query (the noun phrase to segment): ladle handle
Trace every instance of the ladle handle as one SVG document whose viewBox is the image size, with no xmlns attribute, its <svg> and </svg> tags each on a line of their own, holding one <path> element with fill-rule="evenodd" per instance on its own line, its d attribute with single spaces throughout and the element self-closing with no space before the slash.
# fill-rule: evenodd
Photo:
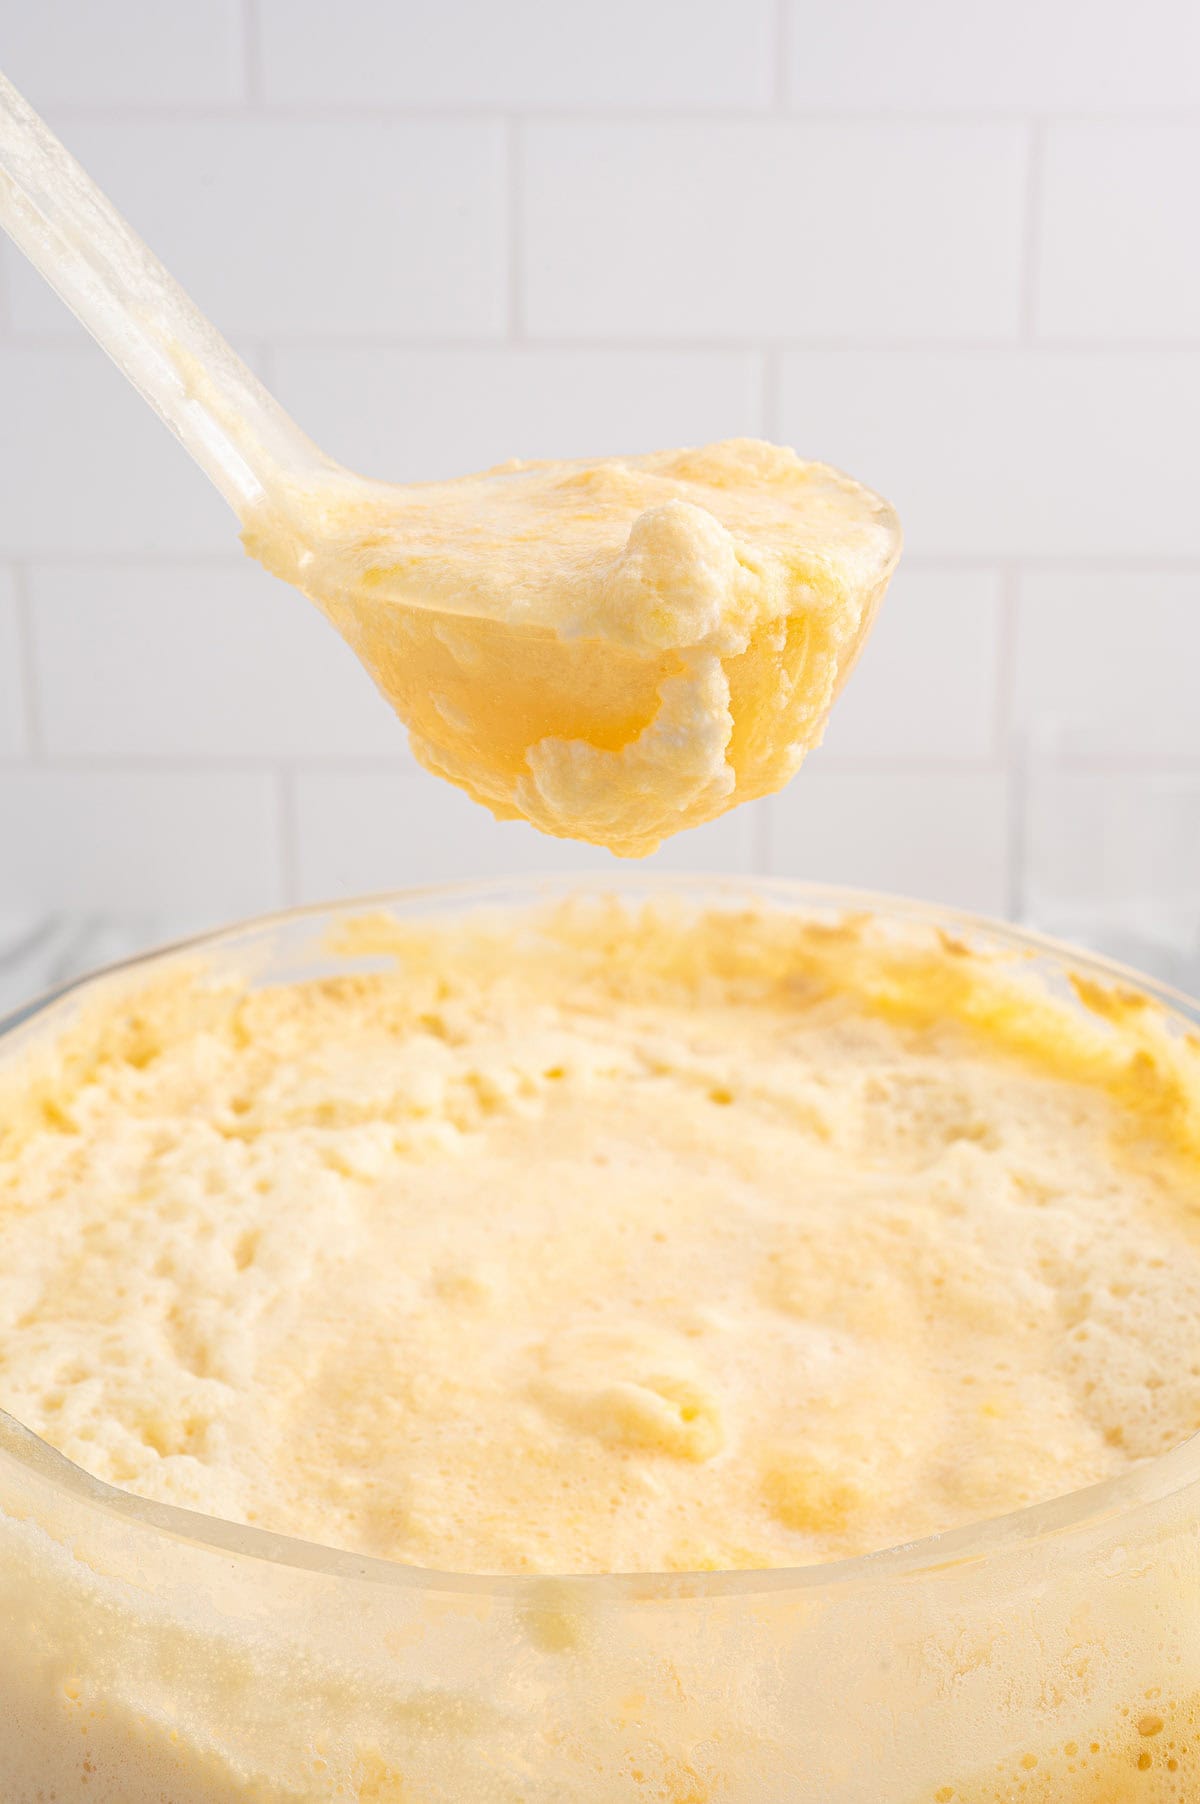
<svg viewBox="0 0 1200 1804">
<path fill-rule="evenodd" d="M 0 224 L 169 427 L 241 517 L 257 503 L 280 475 L 301 475 L 327 462 L 144 244 L 10 82 L 0 72 Z"/>
</svg>

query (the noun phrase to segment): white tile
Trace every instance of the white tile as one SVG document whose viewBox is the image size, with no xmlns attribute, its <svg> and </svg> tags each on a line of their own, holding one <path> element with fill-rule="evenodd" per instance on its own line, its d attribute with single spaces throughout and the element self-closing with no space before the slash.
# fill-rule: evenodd
<svg viewBox="0 0 1200 1804">
<path fill-rule="evenodd" d="M 840 0 L 837 5 L 817 8 L 808 0 L 788 0 L 789 97 L 803 109 L 1075 109 L 1189 105 L 1200 103 L 1200 15 L 1192 0 L 1143 0 L 1135 7 L 1112 0 L 1006 0 L 1005 5 L 971 5 L 959 0 L 922 0 L 919 6 L 895 5 L 886 0 Z"/>
<path fill-rule="evenodd" d="M 875 627 L 844 692 L 833 711 L 822 754 L 822 766 L 839 759 L 908 760 L 981 760 L 996 750 L 1001 600 L 999 573 L 989 569 L 934 570 L 902 564 L 890 586 Z"/>
<path fill-rule="evenodd" d="M 437 105 L 675 107 L 757 106 L 766 103 L 771 91 L 774 5 L 766 0 L 608 0 L 602 8 L 564 4 L 556 0 L 425 0 L 345 0 L 335 8 L 323 0 L 260 0 L 264 85 L 268 100 L 288 102 L 359 102 L 400 106 Z"/>
<path fill-rule="evenodd" d="M 1082 122 L 1055 126 L 1047 134 L 1039 232 L 1037 324 L 1042 334 L 1066 338 L 1195 339 L 1200 312 L 1200 236 L 1194 228 L 1200 201 L 1200 125 L 1116 122 Z"/>
<path fill-rule="evenodd" d="M 1013 335 L 1018 321 L 1025 141 L 1020 127 L 996 124 L 708 122 L 644 123 L 532 122 L 526 129 L 523 165 L 526 314 L 532 331 L 574 337 L 600 334 L 656 336 L 869 336 L 880 339 Z"/>
<path fill-rule="evenodd" d="M 20 758 L 27 749 L 27 721 L 22 653 L 16 593 L 11 574 L 0 568 L 0 760 Z"/>
<path fill-rule="evenodd" d="M 741 804 L 713 822 L 676 834 L 640 863 L 640 869 L 722 874 L 744 874 L 764 870 L 768 801 L 761 800 Z M 607 859 L 608 868 L 629 868 L 629 861 Z"/>
<path fill-rule="evenodd" d="M 165 910 L 220 919 L 278 906 L 282 888 L 279 823 L 274 782 L 270 777 L 240 772 L 26 771 L 0 773 L 0 909 L 40 908 L 88 913 L 109 909 L 144 914 Z"/>
<path fill-rule="evenodd" d="M 186 5 L 164 5 L 162 0 L 17 0 L 5 9 L 3 50 L 6 72 L 39 111 L 61 104 L 170 106 L 234 101 L 244 94 L 242 10 L 238 0 L 188 0 Z"/>
<path fill-rule="evenodd" d="M 45 750 L 53 758 L 280 758 L 338 756 L 404 757 L 405 732 L 345 643 L 304 597 L 249 563 L 193 567 L 174 565 L 39 566 L 30 572 L 35 662 Z"/>
<path fill-rule="evenodd" d="M 807 456 L 826 458 L 888 495 L 900 510 L 910 555 L 1001 556 L 1200 556 L 1200 509 L 1196 504 L 1194 458 L 1188 422 L 1200 417 L 1200 354 L 1045 351 L 788 353 L 784 359 L 781 404 L 782 435 Z"/>
<path fill-rule="evenodd" d="M 192 461 L 98 349 L 84 344 L 51 349 L 0 345 L 0 401 L 5 429 L 0 433 L 0 555 L 219 551 L 235 549 L 237 526 L 233 515 Z"/>
<path fill-rule="evenodd" d="M 545 457 L 611 454 L 762 432 L 759 359 L 751 353 L 582 351 L 512 349 L 423 352 L 349 347 L 280 348 L 275 359 L 276 386 L 281 400 L 320 444 L 353 468 L 402 481 L 446 477 L 516 457 Z"/>
<path fill-rule="evenodd" d="M 1005 778 L 993 773 L 826 772 L 814 758 L 786 790 L 771 800 L 768 869 L 775 875 L 843 883 L 924 898 L 995 914 L 1006 907 L 1008 834 Z"/>
<path fill-rule="evenodd" d="M 1030 730 L 1056 730 L 1084 756 L 1200 760 L 1200 707 L 1197 678 L 1200 667 L 1200 575 L 1154 571 L 1074 571 L 1026 572 L 1020 577 L 1015 679 L 1017 716 Z"/>
<path fill-rule="evenodd" d="M 1023 805 L 1020 917 L 1057 937 L 1094 948 L 1129 965 L 1161 977 L 1195 995 L 1200 988 L 1200 776 L 1160 772 L 1087 771 L 1060 767 L 1042 770 L 1028 784 Z"/>
<path fill-rule="evenodd" d="M 475 120 L 320 120 L 223 118 L 197 120 L 71 120 L 62 130 L 70 148 L 170 270 L 226 334 L 296 333 L 495 334 L 503 326 L 506 282 L 504 242 L 505 144 L 499 123 Z M 10 262 L 13 320 L 18 329 L 46 331 L 61 329 L 65 317 L 32 269 Z"/>
<path fill-rule="evenodd" d="M 367 893 L 414 883 L 507 874 L 581 870 L 613 871 L 624 864 L 599 848 L 543 836 L 522 822 L 499 822 L 458 790 L 427 773 L 305 770 L 296 776 L 300 895 L 305 900 L 350 893 Z M 638 868 L 742 872 L 753 868 L 758 811 L 748 805 L 709 825 L 678 836 Z"/>
</svg>

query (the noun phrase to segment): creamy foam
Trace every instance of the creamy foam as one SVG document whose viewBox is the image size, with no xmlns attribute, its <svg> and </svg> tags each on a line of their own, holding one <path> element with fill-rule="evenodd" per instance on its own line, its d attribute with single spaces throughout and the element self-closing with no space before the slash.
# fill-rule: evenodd
<svg viewBox="0 0 1200 1804">
<path fill-rule="evenodd" d="M 1200 1235 L 1178 1070 L 1155 1066 L 1136 1021 L 1083 1031 L 1064 1006 L 1018 1015 L 998 975 L 962 954 L 907 970 L 859 929 L 825 937 L 780 915 L 683 918 L 565 910 L 510 939 L 487 928 L 389 929 L 393 971 L 246 993 L 193 974 L 114 1002 L 64 1041 L 39 1079 L 19 1081 L 0 1176 L 0 1398 L 10 1411 L 94 1474 L 144 1495 L 342 1547 L 463 1571 L 610 1571 L 798 1565 L 884 1547 L 1084 1486 L 1166 1451 L 1200 1423 Z"/>
</svg>

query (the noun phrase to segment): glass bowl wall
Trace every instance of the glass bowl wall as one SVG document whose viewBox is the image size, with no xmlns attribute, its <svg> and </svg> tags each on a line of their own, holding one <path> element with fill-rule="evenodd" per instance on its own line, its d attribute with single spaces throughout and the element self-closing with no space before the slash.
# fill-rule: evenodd
<svg viewBox="0 0 1200 1804">
<path fill-rule="evenodd" d="M 94 1480 L 0 1413 L 0 1796 L 9 1804 L 236 1804 L 345 1799 L 388 1804 L 948 1804 L 1200 1800 L 1200 1442 L 1192 1441 L 1120 1479 L 1002 1519 L 861 1559 L 791 1571 L 545 1578 L 445 1575 L 337 1552 L 137 1499 Z M 680 894 L 713 907 L 773 906 L 810 918 L 869 912 L 901 937 L 952 934 L 985 951 L 1016 955 L 1065 998 L 1073 975 L 1146 993 L 1176 1032 L 1195 1033 L 1200 1014 L 1190 1003 L 1122 970 L 997 924 L 912 903 L 796 884 L 661 877 L 462 885 L 292 912 L 189 943 L 186 954 L 259 985 L 364 966 L 329 950 L 337 924 L 369 907 L 408 917 L 535 903 L 563 893 Z M 0 1028 L 0 1062 L 22 1058 L 112 978 L 102 973 L 23 1011 Z M 121 969 L 135 976 L 181 954 L 172 948 Z"/>
</svg>

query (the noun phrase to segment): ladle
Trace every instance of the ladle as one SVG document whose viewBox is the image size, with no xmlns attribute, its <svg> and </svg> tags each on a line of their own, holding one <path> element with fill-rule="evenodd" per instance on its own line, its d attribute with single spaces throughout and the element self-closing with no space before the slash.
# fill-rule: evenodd
<svg viewBox="0 0 1200 1804">
<path fill-rule="evenodd" d="M 8 81 L 0 74 L 0 223 L 184 445 L 240 517 L 246 549 L 321 605 L 407 725 L 416 756 L 504 818 L 525 817 L 548 833 L 586 839 L 632 856 L 787 780 L 813 742 L 861 647 L 899 551 L 899 525 L 887 504 L 838 473 L 755 443 L 591 464 L 517 465 L 453 482 L 400 486 L 361 478 L 325 456 L 288 416 Z M 731 472 L 743 503 L 737 538 L 717 518 Z"/>
</svg>

